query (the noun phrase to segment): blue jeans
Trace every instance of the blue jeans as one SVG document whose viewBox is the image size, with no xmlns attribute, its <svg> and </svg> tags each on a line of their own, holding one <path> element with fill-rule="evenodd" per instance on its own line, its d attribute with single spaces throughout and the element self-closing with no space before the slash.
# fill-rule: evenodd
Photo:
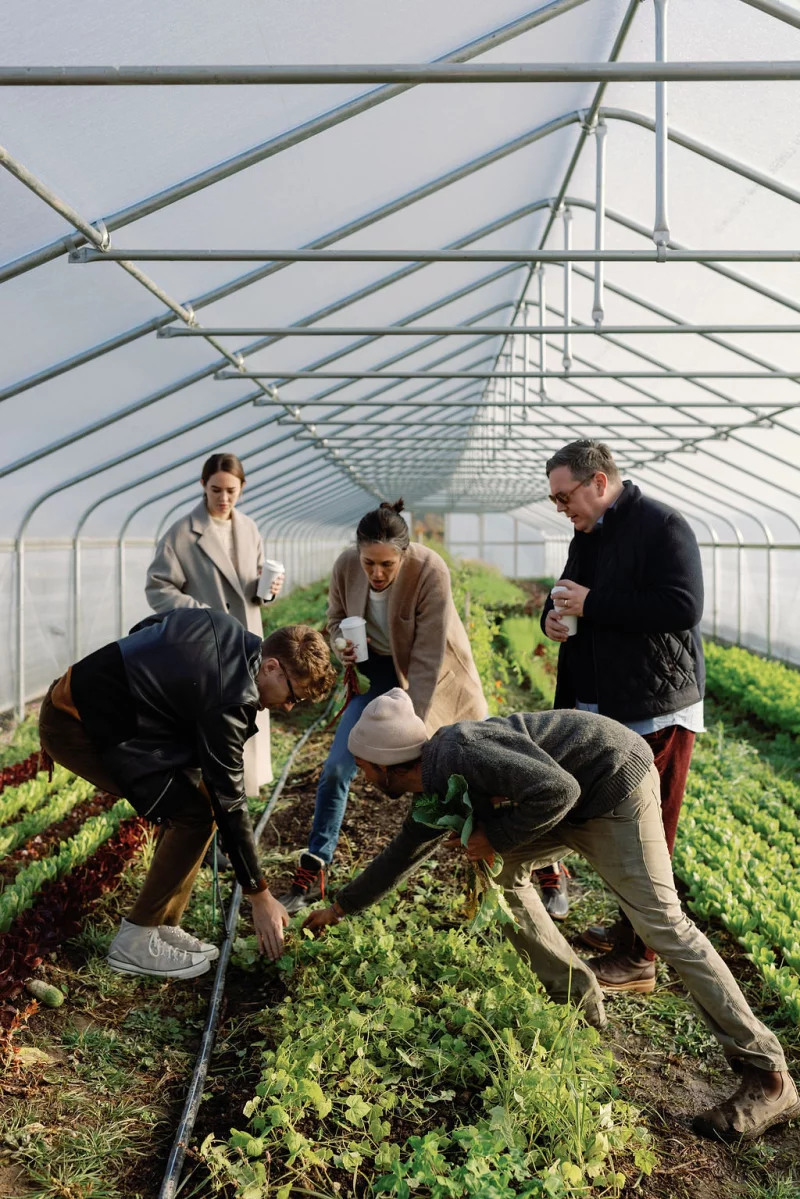
<svg viewBox="0 0 800 1199">
<path fill-rule="evenodd" d="M 347 803 L 350 784 L 357 771 L 355 761 L 347 746 L 349 734 L 367 704 L 380 695 L 399 685 L 391 656 L 373 655 L 364 663 L 359 664 L 359 670 L 369 678 L 370 686 L 368 692 L 354 697 L 342 715 L 318 785 L 314 818 L 308 846 L 309 851 L 329 864 L 335 851 Z"/>
</svg>

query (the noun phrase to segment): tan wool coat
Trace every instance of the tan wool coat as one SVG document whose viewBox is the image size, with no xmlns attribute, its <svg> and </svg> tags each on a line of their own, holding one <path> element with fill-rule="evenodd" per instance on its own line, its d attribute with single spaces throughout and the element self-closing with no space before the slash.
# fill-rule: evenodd
<svg viewBox="0 0 800 1199">
<path fill-rule="evenodd" d="M 234 551 L 238 571 L 234 567 L 219 538 L 205 504 L 204 499 L 193 510 L 170 527 L 158 543 L 155 556 L 148 569 L 145 591 L 148 603 L 155 612 L 162 613 L 181 607 L 205 607 L 227 612 L 238 619 L 250 632 L 262 637 L 261 602 L 256 597 L 258 578 L 263 562 L 263 543 L 256 524 L 247 516 L 234 508 L 232 512 Z M 272 780 L 268 710 L 258 713 L 258 733 L 245 744 L 245 787 L 247 795 L 256 795 L 259 788 Z"/>
<path fill-rule="evenodd" d="M 398 575 L 391 586 L 388 604 L 388 619 L 393 661 L 400 685 L 408 692 L 418 716 L 424 720 L 430 735 L 440 727 L 462 720 L 483 720 L 488 710 L 466 632 L 453 603 L 448 567 L 440 556 L 423 545 L 410 543 Z M 339 634 L 339 623 L 347 616 L 366 616 L 369 583 L 361 565 L 358 549 L 354 547 L 343 552 L 334 564 L 329 591 L 328 626 L 332 644 Z"/>
</svg>

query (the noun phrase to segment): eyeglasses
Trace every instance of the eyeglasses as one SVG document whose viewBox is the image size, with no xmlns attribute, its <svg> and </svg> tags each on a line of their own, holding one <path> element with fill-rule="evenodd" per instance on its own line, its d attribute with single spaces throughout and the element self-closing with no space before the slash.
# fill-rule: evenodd
<svg viewBox="0 0 800 1199">
<path fill-rule="evenodd" d="M 586 479 L 579 481 L 570 491 L 566 492 L 561 491 L 554 494 L 550 494 L 548 498 L 554 505 L 561 504 L 566 507 L 571 498 L 580 487 L 590 482 L 594 478 L 593 474 Z"/>
<path fill-rule="evenodd" d="M 295 692 L 289 676 L 283 664 L 279 662 L 279 665 L 284 676 L 288 690 L 288 700 L 292 705 L 296 705 L 302 701 L 297 696 Z"/>
</svg>

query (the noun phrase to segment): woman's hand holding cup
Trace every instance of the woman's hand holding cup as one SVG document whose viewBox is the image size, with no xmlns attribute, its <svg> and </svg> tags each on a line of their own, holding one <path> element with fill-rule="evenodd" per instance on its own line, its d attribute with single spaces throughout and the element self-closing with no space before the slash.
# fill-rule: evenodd
<svg viewBox="0 0 800 1199">
<path fill-rule="evenodd" d="M 356 660 L 356 648 L 352 640 L 346 639 L 340 636 L 334 641 L 334 647 L 340 659 L 345 666 L 355 664 Z"/>
</svg>

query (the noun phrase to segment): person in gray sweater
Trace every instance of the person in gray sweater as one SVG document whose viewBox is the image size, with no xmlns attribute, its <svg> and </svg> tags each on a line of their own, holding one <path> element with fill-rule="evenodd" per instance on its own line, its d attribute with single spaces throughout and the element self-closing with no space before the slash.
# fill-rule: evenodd
<svg viewBox="0 0 800 1199">
<path fill-rule="evenodd" d="M 452 774 L 465 777 L 476 820 L 465 850 L 471 860 L 489 860 L 502 853 L 502 869 L 497 877 L 517 923 L 502 927 L 555 1001 L 579 1003 L 588 1022 L 602 1029 L 606 1023 L 601 988 L 595 975 L 573 951 L 547 913 L 530 872 L 570 851 L 580 852 L 611 888 L 639 936 L 675 969 L 742 1082 L 733 1096 L 693 1118 L 696 1132 L 725 1139 L 753 1139 L 772 1126 L 800 1115 L 800 1100 L 777 1038 L 754 1016 L 732 974 L 708 940 L 679 907 L 661 816 L 659 781 L 651 750 L 643 738 L 610 718 L 575 710 L 524 713 L 480 722 L 465 721 L 442 728 L 429 739 L 406 693 L 397 687 L 370 703 L 350 733 L 348 745 L 366 779 L 393 799 L 409 793 L 445 796 Z M 445 834 L 414 820 L 410 810 L 400 831 L 366 869 L 340 891 L 332 905 L 311 914 L 304 923 L 315 935 L 384 897 L 432 854 Z"/>
</svg>

